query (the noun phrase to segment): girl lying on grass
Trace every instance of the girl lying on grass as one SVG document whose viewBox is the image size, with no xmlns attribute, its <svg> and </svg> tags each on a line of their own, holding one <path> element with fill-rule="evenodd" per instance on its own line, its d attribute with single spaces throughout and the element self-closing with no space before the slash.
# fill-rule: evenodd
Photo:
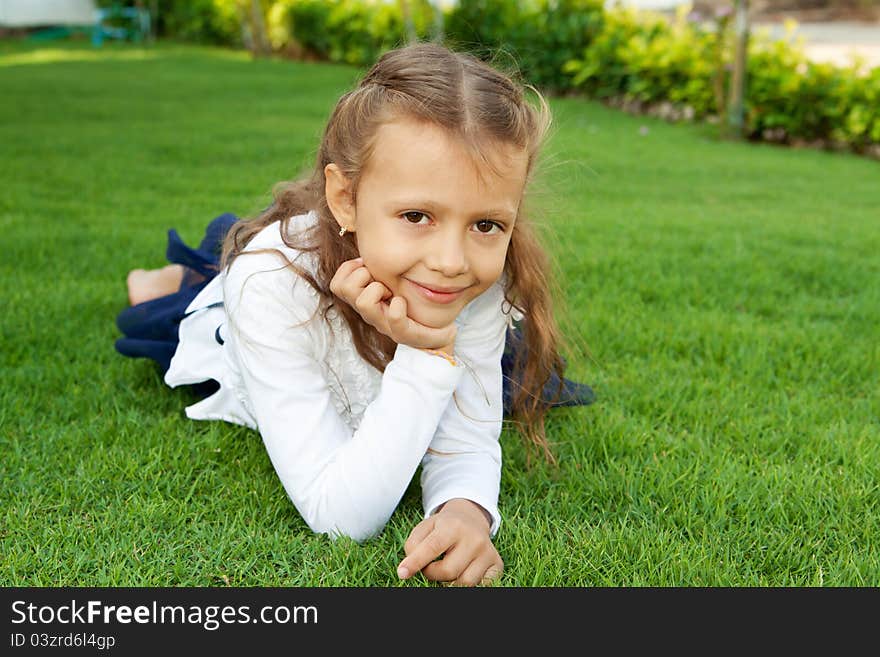
<svg viewBox="0 0 880 657">
<path fill-rule="evenodd" d="M 410 532 L 397 573 L 403 579 L 421 571 L 428 579 L 472 585 L 498 578 L 504 565 L 492 542 L 501 522 L 498 504 L 501 467 L 500 435 L 503 417 L 513 417 L 529 445 L 554 460 L 544 433 L 543 417 L 551 407 L 590 404 L 592 389 L 564 378 L 558 328 L 552 312 L 548 262 L 524 213 L 523 198 L 551 117 L 542 97 L 537 108 L 526 102 L 522 88 L 487 64 L 435 44 L 416 44 L 384 54 L 354 89 L 340 98 L 326 127 L 311 176 L 276 186 L 274 204 L 250 221 L 223 214 L 210 223 L 200 249 L 190 249 L 170 230 L 167 268 L 132 271 L 128 277 L 130 307 L 120 313 L 117 349 L 124 355 L 156 359 L 169 386 L 196 385 L 206 397 L 185 409 L 189 418 L 225 420 L 257 429 L 288 496 L 313 531 L 362 541 L 378 533 L 389 520 L 420 464 L 424 519 Z"/>
</svg>

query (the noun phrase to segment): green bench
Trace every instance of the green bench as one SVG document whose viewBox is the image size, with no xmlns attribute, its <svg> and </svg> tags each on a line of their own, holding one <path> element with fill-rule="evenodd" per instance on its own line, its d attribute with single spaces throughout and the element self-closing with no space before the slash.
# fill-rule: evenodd
<svg viewBox="0 0 880 657">
<path fill-rule="evenodd" d="M 92 30 L 92 42 L 94 46 L 101 46 L 105 38 L 110 38 L 142 42 L 150 36 L 150 24 L 151 18 L 148 10 L 134 7 L 125 7 L 117 6 L 108 8 L 99 9 L 95 10 L 95 24 Z"/>
</svg>

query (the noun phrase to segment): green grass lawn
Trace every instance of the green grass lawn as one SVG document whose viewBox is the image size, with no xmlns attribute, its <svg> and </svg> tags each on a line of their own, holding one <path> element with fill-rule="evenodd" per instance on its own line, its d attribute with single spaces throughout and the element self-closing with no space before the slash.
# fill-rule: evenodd
<svg viewBox="0 0 880 657">
<path fill-rule="evenodd" d="M 570 358 L 569 376 L 593 384 L 598 401 L 590 407 L 554 410 L 547 423 L 561 466 L 525 469 L 525 453 L 515 432 L 503 432 L 502 527 L 495 542 L 506 564 L 503 586 L 685 586 L 879 585 L 880 573 L 880 163 L 858 156 L 719 142 L 710 126 L 675 125 L 619 113 L 580 99 L 553 100 L 556 123 L 532 206 L 542 209 L 567 300 L 563 326 L 588 344 L 593 358 Z M 285 495 L 256 432 L 224 423 L 188 421 L 183 412 L 192 393 L 166 388 L 151 361 L 126 359 L 114 352 L 115 315 L 126 303 L 124 279 L 129 268 L 163 266 L 167 229 L 176 226 L 185 240 L 196 243 L 207 220 L 227 210 L 243 216 L 269 204 L 271 185 L 310 166 L 325 118 L 361 71 L 340 66 L 252 60 L 243 53 L 166 45 L 144 50 L 129 45 L 0 43 L 0 227 L 3 231 L 0 424 L 0 585 L 109 586 L 373 586 L 398 585 L 395 570 L 408 532 L 422 517 L 417 479 L 381 536 L 362 545 L 312 534 Z"/>
</svg>

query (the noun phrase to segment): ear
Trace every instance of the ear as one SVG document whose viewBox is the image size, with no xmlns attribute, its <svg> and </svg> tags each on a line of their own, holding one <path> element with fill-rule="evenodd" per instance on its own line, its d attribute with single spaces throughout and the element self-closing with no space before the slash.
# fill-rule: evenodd
<svg viewBox="0 0 880 657">
<path fill-rule="evenodd" d="M 355 232 L 355 208 L 349 182 L 347 178 L 335 163 L 330 163 L 324 168 L 325 178 L 325 193 L 328 207 L 339 225 L 351 232 Z"/>
</svg>

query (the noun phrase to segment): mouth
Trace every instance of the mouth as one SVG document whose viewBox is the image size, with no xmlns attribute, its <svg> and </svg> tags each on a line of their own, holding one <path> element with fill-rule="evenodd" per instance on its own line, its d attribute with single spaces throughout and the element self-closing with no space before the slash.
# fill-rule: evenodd
<svg viewBox="0 0 880 657">
<path fill-rule="evenodd" d="M 467 287 L 453 288 L 448 288 L 440 287 L 438 288 L 428 287 L 408 279 L 404 279 L 415 287 L 418 292 L 425 298 L 436 303 L 449 303 L 457 299 Z"/>
</svg>

